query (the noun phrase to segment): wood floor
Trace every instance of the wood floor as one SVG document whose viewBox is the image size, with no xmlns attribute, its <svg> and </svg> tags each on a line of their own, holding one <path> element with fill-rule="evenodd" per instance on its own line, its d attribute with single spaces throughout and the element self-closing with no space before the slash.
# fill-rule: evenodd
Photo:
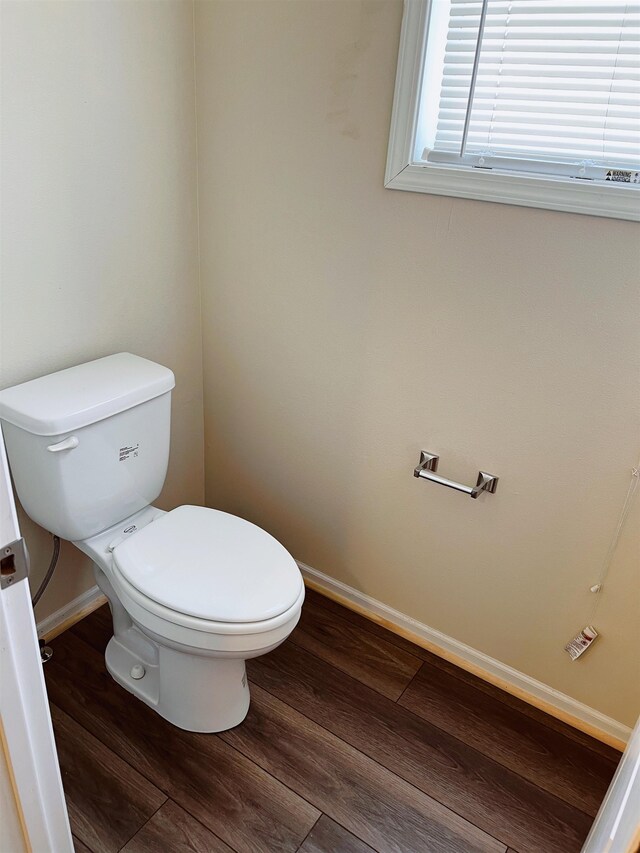
<svg viewBox="0 0 640 853">
<path fill-rule="evenodd" d="M 111 633 L 108 608 L 102 608 L 53 641 L 54 655 L 45 670 L 71 823 L 78 851 L 97 853 L 232 853 L 392 853 L 578 853 L 615 769 L 620 754 L 315 593 L 309 591 L 300 624 L 288 642 L 266 657 L 247 662 L 253 702 L 247 718 L 239 727 L 216 736 L 177 730 L 112 681 L 104 668 L 103 652 Z"/>
</svg>

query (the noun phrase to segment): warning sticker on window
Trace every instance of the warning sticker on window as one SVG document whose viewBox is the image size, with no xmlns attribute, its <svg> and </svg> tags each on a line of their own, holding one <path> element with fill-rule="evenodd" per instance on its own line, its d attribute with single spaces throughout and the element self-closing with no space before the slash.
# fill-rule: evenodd
<svg viewBox="0 0 640 853">
<path fill-rule="evenodd" d="M 608 170 L 605 179 L 607 181 L 627 183 L 640 183 L 640 172 L 621 170 Z"/>
</svg>

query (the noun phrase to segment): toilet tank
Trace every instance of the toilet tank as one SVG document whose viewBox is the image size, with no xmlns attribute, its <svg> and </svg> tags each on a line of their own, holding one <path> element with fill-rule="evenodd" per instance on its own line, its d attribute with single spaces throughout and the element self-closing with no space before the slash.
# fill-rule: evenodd
<svg viewBox="0 0 640 853">
<path fill-rule="evenodd" d="M 87 539 L 152 503 L 160 493 L 166 476 L 170 442 L 170 398 L 175 382 L 172 370 L 130 353 L 119 353 L 49 375 L 0 391 L 0 418 L 16 492 L 27 514 L 41 526 L 63 538 L 73 541 Z"/>
</svg>

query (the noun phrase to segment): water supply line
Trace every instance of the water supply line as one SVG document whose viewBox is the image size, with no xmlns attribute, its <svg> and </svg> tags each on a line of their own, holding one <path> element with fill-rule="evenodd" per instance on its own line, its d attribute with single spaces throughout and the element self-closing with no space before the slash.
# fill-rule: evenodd
<svg viewBox="0 0 640 853">
<path fill-rule="evenodd" d="M 41 583 L 32 599 L 32 608 L 34 609 L 47 587 L 52 577 L 58 562 L 60 551 L 60 538 L 53 534 L 53 550 L 49 566 L 45 575 Z M 47 645 L 44 639 L 39 638 L 40 653 L 42 664 L 46 663 L 53 655 L 53 651 L 51 647 Z"/>
<path fill-rule="evenodd" d="M 60 550 L 60 538 L 53 534 L 53 551 L 49 566 L 44 578 L 32 599 L 32 606 L 34 609 L 43 594 L 50 581 L 58 561 Z"/>
</svg>

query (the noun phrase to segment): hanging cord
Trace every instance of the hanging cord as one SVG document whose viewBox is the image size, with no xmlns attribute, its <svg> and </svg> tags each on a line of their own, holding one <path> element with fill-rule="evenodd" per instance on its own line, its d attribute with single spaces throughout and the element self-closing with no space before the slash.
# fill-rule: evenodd
<svg viewBox="0 0 640 853">
<path fill-rule="evenodd" d="M 53 551 L 50 563 L 44 578 L 32 599 L 32 607 L 35 607 L 43 594 L 52 576 L 58 561 L 60 550 L 60 538 L 54 534 L 53 539 Z"/>
<path fill-rule="evenodd" d="M 640 461 L 637 467 L 632 468 L 631 473 L 631 480 L 614 535 L 612 539 L 599 577 L 597 583 L 591 588 L 599 594 L 602 590 L 610 569 L 613 557 L 615 552 L 623 529 L 631 509 L 634 497 L 640 483 Z M 589 622 L 592 623 L 600 603 L 600 597 L 598 596 L 593 606 Z"/>
</svg>

